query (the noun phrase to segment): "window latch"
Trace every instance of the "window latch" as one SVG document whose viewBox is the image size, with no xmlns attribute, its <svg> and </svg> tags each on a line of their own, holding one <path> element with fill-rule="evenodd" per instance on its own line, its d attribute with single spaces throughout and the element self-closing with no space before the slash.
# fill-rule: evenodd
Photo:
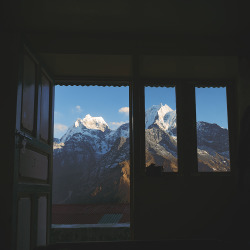
<svg viewBox="0 0 250 250">
<path fill-rule="evenodd" d="M 26 145 L 28 140 L 31 141 L 32 139 L 32 137 L 28 135 L 21 131 L 16 130 L 15 133 L 18 137 L 19 138 L 17 142 L 17 148 L 21 149 L 21 152 L 24 153 L 25 153 Z"/>
</svg>

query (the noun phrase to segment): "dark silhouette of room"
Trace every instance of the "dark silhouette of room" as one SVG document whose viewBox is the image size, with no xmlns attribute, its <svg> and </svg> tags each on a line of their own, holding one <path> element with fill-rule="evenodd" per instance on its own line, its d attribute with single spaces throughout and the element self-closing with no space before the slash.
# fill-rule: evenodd
<svg viewBox="0 0 250 250">
<path fill-rule="evenodd" d="M 219 249 L 223 246 L 249 246 L 250 170 L 248 155 L 249 151 L 250 62 L 249 17 L 245 3 L 237 1 L 208 1 L 202 0 L 180 1 L 95 0 L 91 1 L 65 0 L 46 1 L 16 0 L 3 2 L 1 22 L 1 72 L 2 80 L 1 109 L 3 128 L 1 167 L 1 196 L 2 204 L 1 223 L 4 228 L 1 241 L 5 249 L 81 249 L 85 247 L 96 250 L 102 247 L 121 248 L 183 246 L 199 247 L 208 246 Z M 53 157 L 56 86 L 97 86 L 101 88 L 128 87 L 129 133 L 127 140 L 130 146 L 128 150 L 130 175 L 129 180 L 129 227 L 53 227 L 53 206 L 52 202 L 53 184 L 53 167 L 56 163 Z M 228 142 L 219 144 L 227 147 L 222 153 L 208 151 L 211 141 L 199 148 L 202 141 L 197 126 L 197 88 L 225 89 L 228 129 Z M 148 139 L 146 129 L 152 129 L 162 136 L 157 127 L 145 125 L 145 104 L 150 98 L 145 89 L 155 88 L 159 89 L 175 88 L 176 118 L 177 126 L 165 136 L 173 149 L 171 159 L 151 153 L 161 144 L 153 144 L 154 134 Z M 200 156 L 210 152 L 209 165 Z M 222 134 L 220 129 L 217 135 L 212 129 L 213 139 L 218 139 Z M 149 164 L 158 165 L 161 159 L 164 164 L 150 170 Z M 216 96 L 212 96 L 209 106 L 215 103 Z M 220 167 L 214 169 L 211 162 Z"/>
</svg>

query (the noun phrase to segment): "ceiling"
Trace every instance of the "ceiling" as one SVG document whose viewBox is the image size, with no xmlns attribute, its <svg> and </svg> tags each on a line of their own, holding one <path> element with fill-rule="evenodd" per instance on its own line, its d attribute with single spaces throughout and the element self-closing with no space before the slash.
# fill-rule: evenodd
<svg viewBox="0 0 250 250">
<path fill-rule="evenodd" d="M 3 6 L 2 25 L 7 30 L 21 31 L 25 35 L 31 46 L 41 57 L 47 65 L 51 65 L 51 70 L 58 75 L 65 75 L 67 71 L 65 67 L 70 64 L 72 69 L 79 69 L 76 73 L 80 74 L 79 61 L 86 65 L 90 62 L 82 60 L 90 56 L 79 56 L 80 53 L 84 55 L 91 54 L 95 59 L 97 55 L 124 55 L 120 58 L 127 58 L 119 64 L 123 65 L 130 61 L 125 55 L 142 54 L 176 56 L 236 56 L 242 47 L 248 32 L 248 20 L 247 9 L 241 1 L 230 0 L 122 0 L 21 0 L 5 1 Z M 129 74 L 132 70 L 130 66 L 127 67 L 123 74 Z"/>
<path fill-rule="evenodd" d="M 18 1 L 5 1 L 4 12 L 5 24 L 29 32 L 44 32 L 42 31 L 60 32 L 128 32 L 176 35 L 184 34 L 189 35 L 233 35 L 237 33 L 239 29 L 239 1 L 209 0 L 145 0 L 141 1 L 135 0 L 67 0 L 20 0 Z"/>
</svg>

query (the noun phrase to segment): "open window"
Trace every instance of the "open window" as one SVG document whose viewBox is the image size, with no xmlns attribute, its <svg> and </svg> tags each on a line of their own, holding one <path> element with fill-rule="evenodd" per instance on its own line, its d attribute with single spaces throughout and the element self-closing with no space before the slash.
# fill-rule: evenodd
<svg viewBox="0 0 250 250">
<path fill-rule="evenodd" d="M 52 214 L 52 241 L 65 241 L 65 238 L 61 238 L 60 232 L 66 228 L 75 234 L 77 230 L 83 232 L 93 230 L 92 234 L 83 233 L 77 240 L 69 235 L 67 241 L 74 241 L 127 240 L 130 236 L 130 145 L 129 100 L 129 86 L 88 86 L 84 85 L 78 86 L 64 86 L 56 85 L 55 90 L 55 110 L 53 159 Z"/>
</svg>

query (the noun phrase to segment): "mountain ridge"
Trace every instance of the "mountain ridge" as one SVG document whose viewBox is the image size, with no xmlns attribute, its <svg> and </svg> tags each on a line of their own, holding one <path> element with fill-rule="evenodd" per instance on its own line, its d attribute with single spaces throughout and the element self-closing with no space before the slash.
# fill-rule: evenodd
<svg viewBox="0 0 250 250">
<path fill-rule="evenodd" d="M 129 133 L 129 122 L 120 126 L 115 130 L 111 130 L 105 121 L 102 117 L 94 117 L 88 115 L 81 119 L 79 118 L 67 131 L 60 139 L 54 139 L 54 159 L 53 204 L 68 203 L 91 203 L 114 202 L 118 203 L 123 202 L 129 202 L 130 170 L 129 166 L 130 156 Z M 176 111 L 171 109 L 169 106 L 160 104 L 154 106 L 146 111 L 145 123 L 145 144 L 146 167 L 152 164 L 163 166 L 163 172 L 178 172 L 177 135 Z M 228 171 L 230 167 L 228 133 L 227 129 L 222 128 L 218 125 L 205 122 L 197 122 L 197 131 L 198 159 L 199 171 Z"/>
</svg>

